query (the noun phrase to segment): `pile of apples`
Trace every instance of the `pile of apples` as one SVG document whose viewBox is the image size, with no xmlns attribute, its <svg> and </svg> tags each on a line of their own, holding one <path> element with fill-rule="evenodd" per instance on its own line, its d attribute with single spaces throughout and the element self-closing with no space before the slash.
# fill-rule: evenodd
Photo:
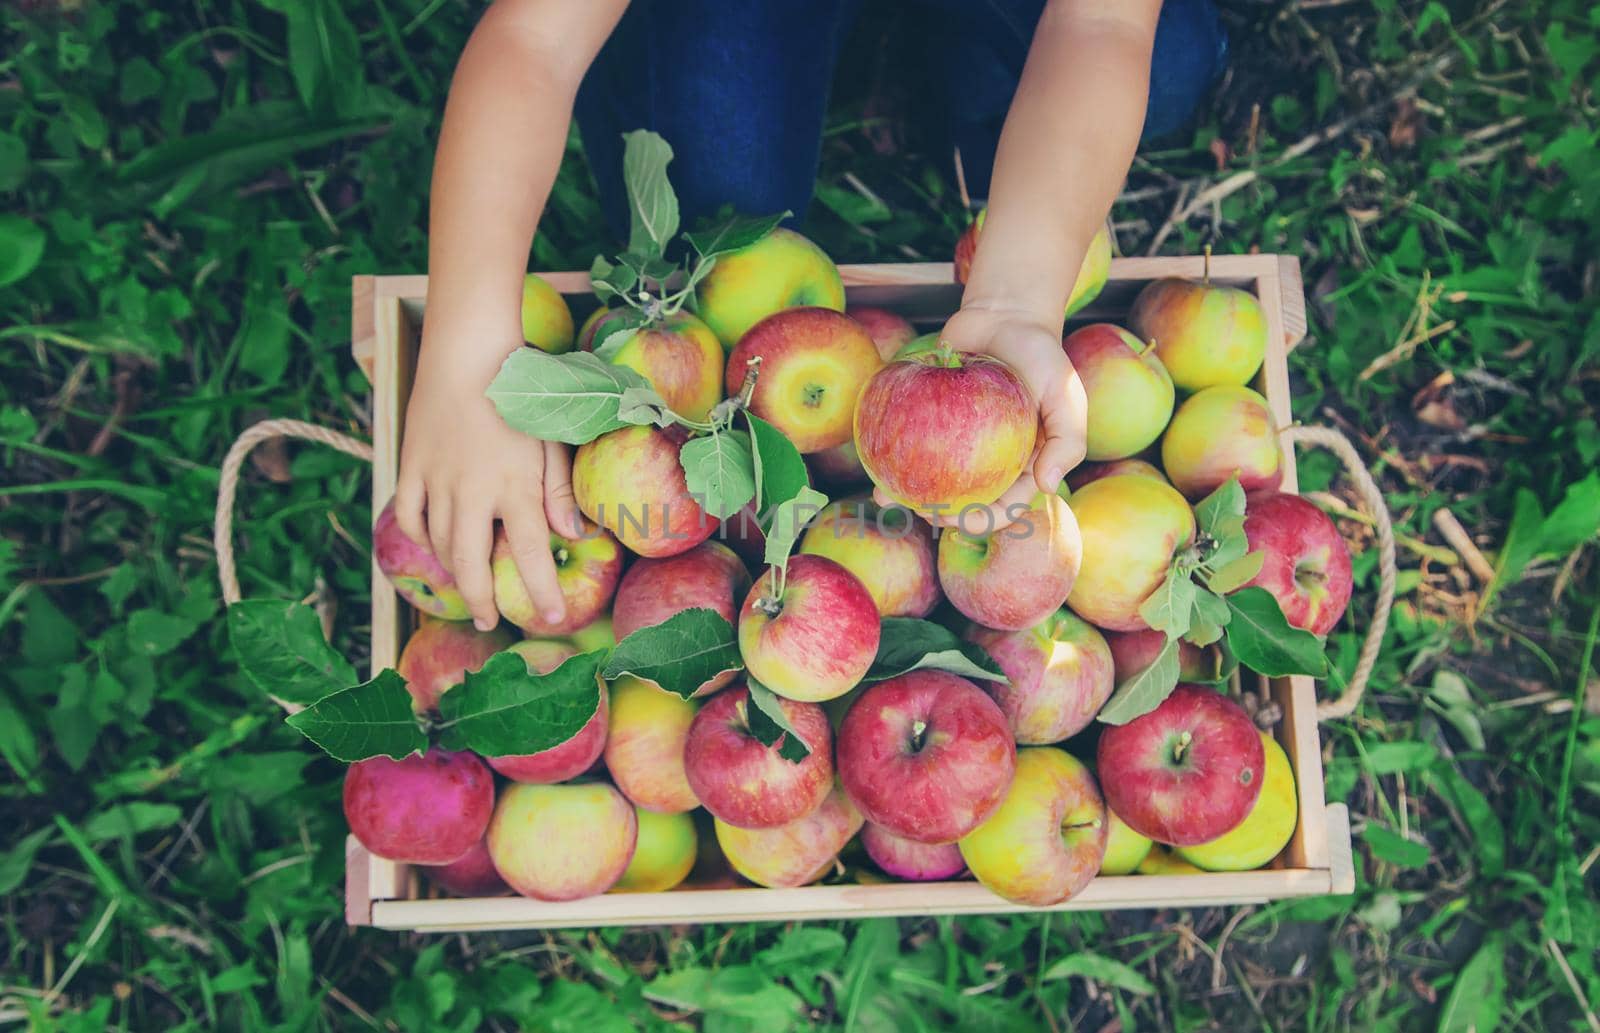
<svg viewBox="0 0 1600 1033">
<path fill-rule="evenodd" d="M 423 615 L 398 664 L 420 714 L 499 651 L 514 650 L 538 673 L 692 608 L 710 609 L 735 626 L 743 668 L 708 679 L 689 700 L 630 674 L 602 684 L 595 716 L 570 740 L 533 754 L 488 758 L 436 748 L 398 760 L 380 756 L 351 765 L 343 795 L 351 830 L 374 854 L 423 867 L 438 886 L 463 895 L 515 892 L 553 902 L 610 891 L 665 891 L 725 860 L 741 878 L 766 887 L 799 887 L 843 869 L 839 857 L 856 840 L 882 875 L 907 881 L 972 877 L 1009 901 L 1049 906 L 1074 896 L 1097 874 L 1250 869 L 1272 861 L 1294 833 L 1297 796 L 1288 758 L 1228 693 L 1220 651 L 1182 643 L 1182 684 L 1154 710 L 1115 727 L 1093 721 L 1114 690 L 1147 668 L 1167 643 L 1138 613 L 1197 530 L 1193 504 L 1234 477 L 1249 492 L 1245 531 L 1263 563 L 1250 583 L 1272 592 L 1292 625 L 1326 635 L 1350 597 L 1350 559 L 1332 523 L 1311 504 L 1278 491 L 1280 447 L 1268 403 L 1246 385 L 1262 363 L 1267 331 L 1258 302 L 1241 289 L 1167 279 L 1146 286 L 1121 327 L 1101 322 L 1075 329 L 1063 343 L 1088 395 L 1088 460 L 1056 494 L 1037 493 L 1011 526 L 983 535 L 936 529 L 923 515 L 993 502 L 1029 465 L 1038 435 L 1035 403 L 1012 369 L 991 358 L 949 352 L 892 311 L 849 309 L 835 265 L 807 239 L 784 228 L 716 261 L 688 309 L 614 339 L 603 307 L 578 330 L 559 293 L 530 276 L 524 298 L 525 339 L 548 353 L 597 349 L 643 376 L 676 414 L 701 421 L 734 397 L 803 452 L 813 482 L 842 497 L 816 514 L 784 569 L 764 566 L 761 524 L 749 510 L 719 522 L 689 492 L 679 458 L 687 436 L 679 426 L 623 426 L 577 448 L 573 490 L 589 525 L 580 540 L 550 539 L 566 614 L 554 622 L 533 606 L 502 534 L 492 556 L 501 630 L 477 632 L 449 573 L 384 510 L 375 525 L 375 559 L 396 590 Z M 933 619 L 985 651 L 1007 680 L 967 678 L 934 662 L 864 686 L 887 618 Z M 776 694 L 786 726 L 810 748 L 799 761 L 759 738 L 748 678 Z M 1072 295 L 1076 310 L 1105 283 L 1110 246 L 1097 240 Z M 977 224 L 957 253 L 971 255 Z"/>
</svg>

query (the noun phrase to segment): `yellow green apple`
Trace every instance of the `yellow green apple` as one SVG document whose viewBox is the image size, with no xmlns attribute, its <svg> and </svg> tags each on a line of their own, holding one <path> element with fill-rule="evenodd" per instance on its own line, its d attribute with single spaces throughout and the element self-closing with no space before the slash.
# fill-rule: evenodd
<svg viewBox="0 0 1600 1033">
<path fill-rule="evenodd" d="M 687 812 L 699 804 L 685 774 L 684 747 L 698 706 L 637 677 L 625 675 L 611 683 L 609 705 L 610 720 L 603 754 L 605 765 L 617 787 L 629 801 L 645 809 L 663 813 Z"/>
<path fill-rule="evenodd" d="M 496 525 L 491 564 L 495 604 L 501 615 L 529 636 L 566 636 L 588 625 L 604 613 L 621 578 L 623 562 L 622 548 L 610 532 L 586 521 L 583 534 L 572 540 L 550 532 L 548 545 L 565 609 L 557 620 L 536 607 L 529 593 L 511 543 L 502 525 Z"/>
<path fill-rule="evenodd" d="M 521 322 L 523 338 L 528 344 L 548 353 L 559 354 L 570 350 L 574 342 L 574 320 L 565 299 L 553 286 L 536 274 L 527 273 L 524 280 L 521 305 Z"/>
<path fill-rule="evenodd" d="M 1105 853 L 1099 873 L 1110 876 L 1130 875 L 1137 871 L 1152 849 L 1153 841 L 1135 831 L 1113 812 L 1107 809 L 1109 831 Z"/>
<path fill-rule="evenodd" d="M 730 397 L 739 394 L 754 363 L 759 365 L 749 403 L 751 411 L 780 430 L 804 454 L 833 449 L 851 440 L 853 415 L 864 383 L 884 365 L 874 341 L 858 323 L 836 310 L 813 306 L 779 311 L 751 327 L 727 356 L 724 384 Z"/>
<path fill-rule="evenodd" d="M 706 324 L 687 312 L 679 312 L 638 328 L 625 331 L 617 341 L 596 341 L 595 346 L 607 345 L 604 355 L 613 364 L 631 369 L 645 378 L 672 411 L 687 419 L 702 422 L 707 420 L 712 409 L 722 398 L 723 348 Z"/>
<path fill-rule="evenodd" d="M 739 828 L 718 819 L 714 822 L 715 836 L 727 860 L 738 873 L 751 882 L 771 888 L 791 888 L 806 885 L 819 879 L 831 869 L 839 852 L 860 829 L 863 823 L 862 816 L 842 790 L 835 788 L 824 799 L 821 805 L 805 816 L 785 825 L 769 828 Z"/>
<path fill-rule="evenodd" d="M 1163 278 L 1150 283 L 1139 293 L 1129 314 L 1129 325 L 1141 339 L 1151 342 L 1177 388 L 1191 392 L 1218 385 L 1240 386 L 1248 383 L 1262 364 L 1267 340 L 1266 318 L 1258 300 L 1246 290 L 1177 278 Z"/>
<path fill-rule="evenodd" d="M 1151 446 L 1159 437 L 1174 413 L 1175 393 L 1171 378 L 1149 345 L 1124 329 L 1109 323 L 1097 323 L 1077 329 L 1064 340 L 1063 348 L 1083 384 L 1088 402 L 1086 456 L 1090 461 L 1124 460 Z"/>
<path fill-rule="evenodd" d="M 845 294 L 839 271 L 830 258 L 810 240 L 787 228 L 776 229 L 757 242 L 720 257 L 696 289 L 694 309 L 728 350 L 733 348 L 750 328 L 766 317 L 789 307 L 816 306 L 842 312 L 845 307 Z"/>
<path fill-rule="evenodd" d="M 657 893 L 671 890 L 684 881 L 696 863 L 698 838 L 693 817 L 687 813 L 662 814 L 636 807 L 637 835 L 636 847 L 631 860 L 620 879 L 613 886 L 611 892 Z"/>
<path fill-rule="evenodd" d="M 1178 857 L 1168 847 L 1155 843 L 1135 869 L 1137 875 L 1190 875 L 1205 874 L 1204 870 Z"/>
<path fill-rule="evenodd" d="M 617 645 L 617 637 L 614 632 L 612 617 L 608 614 L 601 614 L 588 624 L 572 633 L 569 637 L 578 652 L 588 652 Z"/>
<path fill-rule="evenodd" d="M 879 507 L 869 498 L 853 498 L 831 503 L 814 519 L 801 540 L 800 553 L 830 558 L 854 574 L 869 591 L 881 617 L 923 617 L 932 612 L 942 598 L 935 566 L 935 549 L 932 528 L 903 507 Z"/>
<path fill-rule="evenodd" d="M 1197 501 L 1236 476 L 1246 492 L 1275 489 L 1281 481 L 1281 447 L 1274 417 L 1264 396 L 1245 386 L 1215 386 L 1198 391 L 1179 406 L 1161 441 L 1162 464 L 1172 484 L 1188 498 Z"/>
<path fill-rule="evenodd" d="M 842 695 L 861 681 L 876 655 L 880 636 L 880 618 L 872 596 L 858 578 L 834 560 L 814 555 L 798 555 L 789 560 L 781 595 L 775 593 L 774 568 L 758 579 L 741 607 L 737 629 L 740 651 L 750 675 L 780 696 L 803 702 L 821 702 Z"/>
<path fill-rule="evenodd" d="M 1190 544 L 1196 531 L 1195 517 L 1187 501 L 1170 485 L 1139 474 L 1125 474 L 1098 479 L 1073 492 L 1068 503 L 1076 518 L 1081 535 L 1083 561 L 1066 603 L 1080 616 L 1104 630 L 1132 630 L 1148 628 L 1138 609 L 1165 580 L 1175 555 Z"/>
<path fill-rule="evenodd" d="M 1293 771 L 1285 752 L 1275 738 L 1262 731 L 1261 737 L 1265 753 L 1264 771 L 1260 795 L 1242 823 L 1220 837 L 1201 844 L 1176 848 L 1176 854 L 1183 860 L 1209 871 L 1246 871 L 1261 867 L 1278 855 L 1288 843 L 1296 827 L 1298 813 L 1297 794 Z"/>
<path fill-rule="evenodd" d="M 608 891 L 622 876 L 634 855 L 638 828 L 635 810 L 614 787 L 601 781 L 555 785 L 513 784 L 502 792 L 488 830 L 488 847 L 496 869 L 512 889 L 525 896 L 546 901 L 574 900 Z"/>
</svg>

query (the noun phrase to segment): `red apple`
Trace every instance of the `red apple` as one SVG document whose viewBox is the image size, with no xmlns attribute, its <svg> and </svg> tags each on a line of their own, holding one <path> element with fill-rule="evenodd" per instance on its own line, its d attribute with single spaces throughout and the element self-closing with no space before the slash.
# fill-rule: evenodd
<svg viewBox="0 0 1600 1033">
<path fill-rule="evenodd" d="M 766 539 L 760 524 L 760 519 L 753 502 L 748 504 L 738 512 L 722 521 L 716 533 L 717 539 L 730 547 L 749 568 L 757 568 L 765 565 L 764 558 Z"/>
<path fill-rule="evenodd" d="M 717 526 L 688 491 L 678 454 L 687 436 L 677 427 L 662 430 L 653 426 L 632 426 L 615 430 L 577 448 L 573 461 L 572 487 L 580 512 L 613 533 L 622 544 L 639 555 L 656 558 L 683 553 L 711 536 Z"/>
<path fill-rule="evenodd" d="M 1083 544 L 1074 511 L 1058 495 L 1036 492 L 1028 508 L 1006 527 L 979 537 L 951 527 L 940 535 L 937 566 L 940 584 L 951 603 L 968 618 L 988 627 L 1015 631 L 1037 625 L 1061 607 L 1071 592 L 1083 561 Z"/>
<path fill-rule="evenodd" d="M 595 713 L 578 732 L 564 742 L 535 753 L 486 758 L 491 767 L 500 774 L 517 782 L 539 784 L 564 782 L 585 772 L 598 760 L 605 746 L 609 715 L 608 691 L 605 682 L 597 677 L 599 684 L 599 701 Z M 559 642 L 527 640 L 510 648 L 522 655 L 530 671 L 541 674 L 549 673 L 574 652 L 571 647 Z"/>
<path fill-rule="evenodd" d="M 352 833 L 371 853 L 395 862 L 422 865 L 446 865 L 460 858 L 482 840 L 494 805 L 493 777 L 478 756 L 432 748 L 425 753 L 409 755 L 397 761 L 383 755 L 351 764 L 343 782 L 343 810 Z"/>
<path fill-rule="evenodd" d="M 999 806 L 1014 773 L 1016 749 L 1009 725 L 999 706 L 972 682 L 945 671 L 922 668 L 867 688 L 847 713 L 837 735 L 837 753 L 842 786 L 866 819 L 899 836 L 925 843 L 954 842 L 985 820 Z"/>
<path fill-rule="evenodd" d="M 1076 491 L 1094 481 L 1107 477 L 1128 474 L 1146 476 L 1164 483 L 1170 483 L 1160 469 L 1146 460 L 1135 458 L 1127 458 L 1102 462 L 1087 462 L 1080 465 L 1067 475 L 1065 483 L 1069 491 Z"/>
<path fill-rule="evenodd" d="M 685 609 L 704 608 L 713 610 L 733 624 L 737 622 L 737 605 L 751 586 L 750 577 L 741 559 L 723 543 L 707 541 L 680 555 L 661 559 L 642 559 L 631 566 L 618 589 L 613 608 L 613 628 L 619 640 L 637 630 L 661 623 Z M 707 695 L 729 685 L 736 674 L 730 670 L 709 680 L 696 691 L 697 696 Z"/>
<path fill-rule="evenodd" d="M 530 636 L 560 636 L 570 634 L 590 624 L 607 609 L 622 573 L 623 555 L 620 545 L 610 532 L 585 520 L 582 536 L 571 541 L 551 532 L 549 546 L 565 608 L 563 616 L 555 621 L 537 610 L 524 581 L 503 526 L 497 525 L 491 561 L 495 602 L 500 614 Z"/>
<path fill-rule="evenodd" d="M 727 357 L 725 381 L 729 395 L 739 394 L 753 360 L 760 359 L 759 371 L 749 403 L 751 411 L 783 432 L 803 454 L 834 448 L 850 440 L 852 418 L 863 383 L 884 364 L 866 330 L 842 313 L 824 307 L 785 309 L 762 320 L 745 333 Z"/>
<path fill-rule="evenodd" d="M 965 637 L 986 649 L 1009 679 L 1009 684 L 996 682 L 981 683 L 1003 710 L 1019 745 L 1053 744 L 1077 734 L 1090 724 L 1115 687 L 1112 654 L 1099 630 L 1062 608 L 1032 628 L 1005 632 L 973 625 Z"/>
<path fill-rule="evenodd" d="M 855 442 L 859 457 L 875 484 L 891 499 L 918 511 L 956 513 L 970 505 L 990 505 L 1019 478 L 1032 456 L 1038 430 L 1037 406 L 1028 390 L 1008 365 L 991 357 L 940 349 L 891 363 L 872 376 L 861 393 L 855 414 Z"/>
<path fill-rule="evenodd" d="M 956 843 L 928 844 L 898 836 L 881 826 L 867 822 L 863 827 L 860 836 L 862 844 L 874 863 L 888 875 L 909 881 L 940 881 L 955 878 L 965 869 L 965 862 Z"/>
<path fill-rule="evenodd" d="M 862 826 L 862 817 L 843 792 L 835 787 L 811 813 L 793 822 L 773 828 L 747 829 L 732 826 L 720 820 L 714 820 L 715 838 L 729 864 L 743 877 L 756 884 L 772 888 L 792 888 L 814 882 L 834 867 L 837 855 Z"/>
<path fill-rule="evenodd" d="M 694 421 L 706 421 L 713 407 L 722 400 L 723 347 L 708 326 L 693 315 L 680 311 L 643 327 L 626 331 L 608 355 L 612 364 L 629 368 L 640 374 L 675 413 Z M 593 342 L 596 348 L 609 344 L 605 336 Z"/>
<path fill-rule="evenodd" d="M 782 697 L 805 702 L 821 702 L 843 694 L 861 680 L 877 653 L 880 631 L 879 615 L 870 593 L 859 579 L 835 561 L 818 556 L 800 555 L 790 558 L 781 598 L 774 595 L 774 571 L 770 570 L 756 582 L 741 608 L 738 626 L 739 648 L 750 675 Z"/>
<path fill-rule="evenodd" d="M 461 897 L 501 896 L 511 892 L 494 866 L 485 840 L 481 840 L 464 855 L 451 863 L 440 866 L 420 866 L 428 879 L 448 892 Z"/>
<path fill-rule="evenodd" d="M 684 752 L 685 771 L 693 792 L 708 812 L 729 825 L 745 828 L 772 828 L 799 819 L 819 806 L 833 786 L 832 729 L 820 705 L 780 699 L 783 715 L 812 750 L 804 760 L 795 764 L 779 755 L 777 744 L 770 747 L 761 743 L 749 730 L 749 690 L 741 684 L 715 696 L 700 709 L 690 726 Z"/>
<path fill-rule="evenodd" d="M 1162 464 L 1173 485 L 1191 501 L 1198 501 L 1236 476 L 1246 492 L 1276 488 L 1282 479 L 1281 450 L 1275 419 L 1265 398 L 1248 387 L 1218 386 L 1203 389 L 1190 397 L 1177 409 L 1161 441 Z"/>
<path fill-rule="evenodd" d="M 837 447 L 817 452 L 805 457 L 810 474 L 819 483 L 833 487 L 850 487 L 868 482 L 868 475 L 861 463 L 852 439 Z"/>
<path fill-rule="evenodd" d="M 1166 633 L 1153 629 L 1127 631 L 1105 631 L 1104 635 L 1110 649 L 1115 669 L 1115 682 L 1120 684 L 1149 667 L 1164 648 L 1167 640 Z M 1221 673 L 1222 655 L 1216 645 L 1201 647 L 1184 640 L 1179 640 L 1179 678 L 1187 682 L 1208 682 L 1217 680 Z"/>
<path fill-rule="evenodd" d="M 1086 451 L 1088 460 L 1103 461 L 1129 458 L 1156 442 L 1172 416 L 1176 393 L 1170 376 L 1147 342 L 1110 323 L 1097 323 L 1077 329 L 1064 340 L 1063 349 L 1083 383 L 1088 403 Z"/>
<path fill-rule="evenodd" d="M 419 611 L 436 618 L 461 621 L 470 618 L 470 612 L 453 578 L 426 545 L 414 542 L 402 531 L 395 516 L 393 499 L 380 511 L 373 528 L 373 554 L 375 562 L 398 594 Z"/>
<path fill-rule="evenodd" d="M 857 322 L 870 336 L 884 362 L 892 360 L 900 348 L 917 335 L 911 323 L 900 315 L 881 308 L 862 306 L 846 308 L 846 314 Z"/>
<path fill-rule="evenodd" d="M 1234 700 L 1208 688 L 1183 684 L 1155 709 L 1123 725 L 1106 727 L 1099 740 L 1097 766 L 1109 806 L 1135 831 L 1155 841 L 1174 846 L 1196 845 L 1219 837 L 1242 822 L 1260 794 L 1265 756 L 1260 736 L 1248 713 Z"/>
<path fill-rule="evenodd" d="M 1268 589 L 1278 601 L 1289 624 L 1321 636 L 1327 635 L 1346 611 L 1352 591 L 1352 568 L 1347 546 L 1332 521 L 1315 505 L 1296 495 L 1279 492 L 1259 492 L 1247 496 L 1245 530 L 1250 550 L 1263 553 L 1263 568 L 1247 585 Z"/>
<path fill-rule="evenodd" d="M 870 593 L 881 616 L 926 617 L 942 599 L 935 567 L 935 549 L 932 528 L 902 507 L 879 508 L 870 498 L 843 499 L 826 507 L 811 524 L 800 541 L 801 553 L 823 556 L 836 561 L 859 578 Z"/>
<path fill-rule="evenodd" d="M 395 670 L 405 679 L 416 712 L 422 713 L 436 709 L 441 695 L 463 681 L 466 673 L 478 671 L 494 654 L 511 646 L 514 640 L 511 634 L 499 628 L 483 633 L 468 623 L 423 618 L 403 648 Z"/>
</svg>

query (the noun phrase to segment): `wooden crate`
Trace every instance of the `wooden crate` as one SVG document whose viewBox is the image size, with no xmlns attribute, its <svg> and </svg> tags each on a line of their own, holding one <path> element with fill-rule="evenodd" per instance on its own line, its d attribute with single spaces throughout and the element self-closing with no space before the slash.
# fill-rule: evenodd
<svg viewBox="0 0 1600 1033">
<path fill-rule="evenodd" d="M 794 889 L 683 887 L 659 894 L 609 894 L 572 902 L 549 903 L 518 897 L 467 899 L 437 896 L 406 866 L 372 856 L 351 837 L 347 842 L 346 916 L 349 924 L 422 931 L 551 928 L 1030 911 L 995 895 L 975 882 L 818 885 Z M 1289 845 L 1270 867 L 1254 872 L 1097 878 L 1077 897 L 1051 910 L 1207 906 L 1350 892 L 1354 885 L 1348 815 L 1343 804 L 1326 804 L 1313 684 L 1308 677 L 1271 678 L 1267 682 L 1284 715 L 1276 733 L 1294 769 L 1299 793 L 1299 824 Z M 360 276 L 353 281 L 353 354 L 373 384 L 373 514 L 394 493 L 405 406 L 412 380 L 426 291 L 425 276 Z M 1262 301 L 1270 331 L 1266 359 L 1255 386 L 1265 395 L 1281 427 L 1291 422 L 1286 356 L 1305 334 L 1304 302 L 1297 258 L 1288 255 L 1213 256 L 1208 270 L 1213 281 L 1252 290 Z M 934 328 L 958 307 L 961 292 L 947 263 L 842 266 L 841 271 L 850 304 L 891 307 L 925 329 Z M 1107 286 L 1094 304 L 1073 318 L 1075 325 L 1101 318 L 1121 322 L 1138 290 L 1149 280 L 1169 276 L 1200 278 L 1204 263 L 1200 257 L 1114 259 Z M 372 579 L 372 671 L 394 666 L 410 625 L 410 612 L 374 565 Z M 595 306 L 586 272 L 542 274 L 566 296 L 579 319 Z M 1296 490 L 1294 454 L 1285 450 L 1283 489 Z"/>
</svg>

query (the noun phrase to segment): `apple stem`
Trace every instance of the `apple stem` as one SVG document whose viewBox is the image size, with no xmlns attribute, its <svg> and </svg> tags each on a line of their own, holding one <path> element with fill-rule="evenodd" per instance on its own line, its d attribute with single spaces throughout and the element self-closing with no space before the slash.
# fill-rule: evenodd
<svg viewBox="0 0 1600 1033">
<path fill-rule="evenodd" d="M 961 355 L 949 343 L 941 339 L 935 356 L 939 366 L 953 369 L 962 367 Z"/>
<path fill-rule="evenodd" d="M 756 355 L 747 360 L 745 376 L 738 394 L 739 406 L 744 409 L 749 406 L 759 373 L 762 360 L 762 356 Z"/>
<path fill-rule="evenodd" d="M 1190 731 L 1184 730 L 1180 734 L 1176 745 L 1173 750 L 1173 759 L 1175 763 L 1181 761 L 1185 750 L 1192 742 L 1192 735 Z"/>
<path fill-rule="evenodd" d="M 562 566 L 566 564 L 570 557 L 568 549 L 564 546 L 556 549 L 553 554 L 554 560 L 558 566 Z"/>
<path fill-rule="evenodd" d="M 913 752 L 920 751 L 924 744 L 927 725 L 925 721 L 919 719 L 913 721 L 912 728 L 912 737 L 911 746 Z"/>
<path fill-rule="evenodd" d="M 757 598 L 751 605 L 770 618 L 777 617 L 782 611 L 782 604 L 779 598 L 772 596 L 764 596 Z"/>
<path fill-rule="evenodd" d="M 1203 284 L 1209 285 L 1210 276 L 1209 267 L 1212 251 L 1211 244 L 1206 244 L 1203 250 Z"/>
</svg>

